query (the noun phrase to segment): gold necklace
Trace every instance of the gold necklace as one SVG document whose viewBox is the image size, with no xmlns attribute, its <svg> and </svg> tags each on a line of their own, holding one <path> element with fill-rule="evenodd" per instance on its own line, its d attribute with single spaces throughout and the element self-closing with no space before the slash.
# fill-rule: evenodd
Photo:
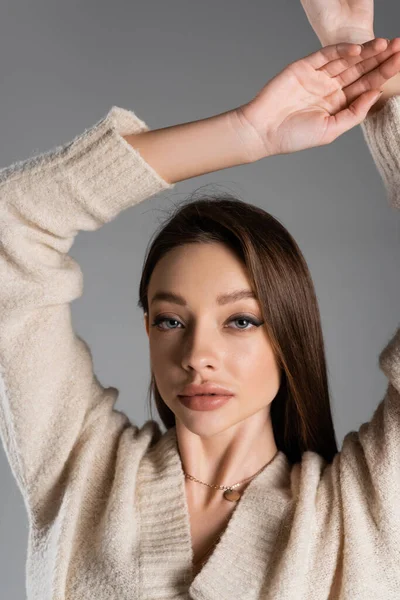
<svg viewBox="0 0 400 600">
<path fill-rule="evenodd" d="M 278 449 L 274 456 L 253 475 L 237 483 L 230 486 L 221 486 L 209 484 L 201 481 L 183 471 L 186 478 L 202 484 L 212 488 L 217 489 L 224 490 L 223 497 L 229 501 L 233 502 L 237 502 L 243 493 L 233 489 L 252 479 L 258 475 L 264 468 L 270 464 L 275 457 L 279 451 Z"/>
</svg>

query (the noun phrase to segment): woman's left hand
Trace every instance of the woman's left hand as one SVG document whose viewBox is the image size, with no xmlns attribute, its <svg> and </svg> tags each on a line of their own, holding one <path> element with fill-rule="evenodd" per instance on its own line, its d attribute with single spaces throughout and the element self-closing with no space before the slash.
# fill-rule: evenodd
<svg viewBox="0 0 400 600">
<path fill-rule="evenodd" d="M 362 44 L 367 41 L 374 39 L 374 0 L 301 0 L 302 6 L 312 27 L 323 46 L 330 45 L 341 42 L 358 43 Z"/>
<path fill-rule="evenodd" d="M 271 80 L 261 90 L 251 101 L 236 110 L 243 139 L 252 139 L 250 151 L 255 161 L 270 155 L 289 153 L 330 143 L 342 134 L 363 121 L 376 98 L 375 94 L 383 83 L 400 71 L 400 38 L 396 38 L 389 44 L 384 38 L 378 38 L 366 43 L 363 48 L 352 43 L 327 46 L 312 54 L 292 63 Z"/>
</svg>

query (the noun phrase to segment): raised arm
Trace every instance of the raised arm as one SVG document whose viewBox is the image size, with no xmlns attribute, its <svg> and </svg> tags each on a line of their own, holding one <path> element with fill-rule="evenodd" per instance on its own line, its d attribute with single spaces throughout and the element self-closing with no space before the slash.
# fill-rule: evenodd
<svg viewBox="0 0 400 600">
<path fill-rule="evenodd" d="M 84 434 L 90 435 L 92 444 L 112 447 L 129 424 L 137 437 L 140 429 L 129 422 L 127 416 L 113 408 L 120 392 L 114 387 L 104 388 L 94 374 L 90 347 L 73 331 L 70 304 L 83 293 L 83 276 L 79 264 L 68 254 L 79 231 L 95 231 L 112 220 L 122 211 L 162 191 L 172 189 L 176 181 L 249 161 L 248 149 L 235 126 L 236 113 L 226 113 L 192 123 L 182 124 L 152 132 L 133 112 L 114 106 L 105 117 L 71 141 L 50 151 L 0 170 L 0 434 L 13 474 L 22 493 L 32 522 L 39 523 L 56 497 L 60 500 L 83 456 L 73 450 L 81 446 Z"/>
<path fill-rule="evenodd" d="M 119 394 L 116 388 L 103 388 L 94 374 L 91 353 L 86 343 L 75 334 L 71 319 L 70 303 L 82 295 L 83 281 L 81 268 L 68 253 L 79 230 L 94 231 L 117 216 L 119 212 L 163 190 L 174 187 L 159 176 L 123 138 L 122 134 L 140 133 L 148 128 L 134 113 L 114 106 L 103 119 L 70 142 L 48 152 L 14 164 L 0 171 L 0 432 L 6 454 L 32 520 L 38 520 L 39 509 L 54 500 L 54 491 L 57 485 L 66 485 L 77 459 L 72 451 L 86 427 L 95 420 L 105 428 L 104 435 L 116 436 L 126 426 L 127 418 L 112 409 Z"/>
<path fill-rule="evenodd" d="M 387 387 L 370 420 L 362 424 L 357 431 L 351 431 L 345 436 L 341 451 L 332 469 L 326 469 L 319 494 L 319 506 L 322 515 L 331 502 L 332 490 L 340 486 L 337 492 L 342 500 L 342 514 L 343 532 L 348 546 L 363 546 L 359 535 L 370 534 L 372 542 L 385 553 L 383 562 L 387 567 L 387 577 L 394 587 L 400 568 L 400 516 L 398 499 L 400 495 L 400 329 L 398 327 L 379 354 L 379 366 L 387 379 Z M 390 205 L 393 209 L 400 209 L 400 75 L 396 72 L 380 87 L 383 91 L 381 98 L 371 107 L 361 125 L 363 135 L 376 166 L 382 178 Z M 373 27 L 373 0 L 300 0 L 309 20 L 322 45 L 343 42 L 365 43 L 374 38 Z M 391 42 L 389 48 L 398 43 L 397 39 Z M 369 555 L 366 564 L 371 560 Z"/>
</svg>

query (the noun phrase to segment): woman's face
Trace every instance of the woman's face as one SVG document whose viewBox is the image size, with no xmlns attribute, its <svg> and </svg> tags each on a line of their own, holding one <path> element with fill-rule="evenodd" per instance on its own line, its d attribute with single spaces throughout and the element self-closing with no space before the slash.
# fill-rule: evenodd
<svg viewBox="0 0 400 600">
<path fill-rule="evenodd" d="M 205 244 L 197 243 L 174 248 L 158 262 L 152 274 L 148 290 L 149 316 L 145 315 L 146 330 L 149 337 L 151 366 L 158 389 L 164 401 L 181 423 L 194 433 L 208 437 L 252 417 L 264 420 L 269 417 L 269 408 L 280 386 L 280 373 L 264 326 L 258 301 L 251 297 L 219 305 L 217 301 L 219 295 L 241 290 L 251 290 L 245 267 L 230 249 L 221 243 Z M 177 397 L 189 383 L 206 383 L 217 384 L 232 391 L 234 395 L 225 405 L 210 411 L 195 411 L 183 405 Z M 184 298 L 185 306 L 168 299 L 151 301 L 160 292 L 171 292 Z M 151 325 L 162 317 L 166 319 L 155 326 Z"/>
</svg>

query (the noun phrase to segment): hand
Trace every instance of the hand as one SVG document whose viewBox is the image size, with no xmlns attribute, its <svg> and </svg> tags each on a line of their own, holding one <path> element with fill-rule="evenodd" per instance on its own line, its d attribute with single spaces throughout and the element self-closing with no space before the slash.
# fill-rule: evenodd
<svg viewBox="0 0 400 600">
<path fill-rule="evenodd" d="M 342 42 L 362 44 L 375 38 L 374 31 L 374 0 L 300 0 L 310 23 L 323 46 L 335 44 Z M 383 93 L 377 102 L 370 109 L 368 116 L 380 110 L 392 96 L 400 95 L 400 76 L 398 72 L 394 77 L 386 81 L 382 87 Z"/>
<path fill-rule="evenodd" d="M 271 80 L 250 102 L 236 109 L 238 121 L 243 129 L 241 138 L 247 140 L 252 139 L 252 147 L 247 149 L 256 160 L 274 154 L 284 154 L 330 143 L 342 134 L 363 121 L 372 105 L 377 99 L 376 94 L 382 84 L 400 70 L 400 38 L 396 38 L 389 44 L 384 38 L 378 38 L 367 43 L 362 47 L 347 43 L 329 46 L 292 63 Z"/>
<path fill-rule="evenodd" d="M 362 43 L 375 39 L 373 22 L 374 20 L 374 0 L 301 0 L 301 3 L 311 25 L 320 41 L 323 46 L 329 45 L 341 42 Z"/>
</svg>

